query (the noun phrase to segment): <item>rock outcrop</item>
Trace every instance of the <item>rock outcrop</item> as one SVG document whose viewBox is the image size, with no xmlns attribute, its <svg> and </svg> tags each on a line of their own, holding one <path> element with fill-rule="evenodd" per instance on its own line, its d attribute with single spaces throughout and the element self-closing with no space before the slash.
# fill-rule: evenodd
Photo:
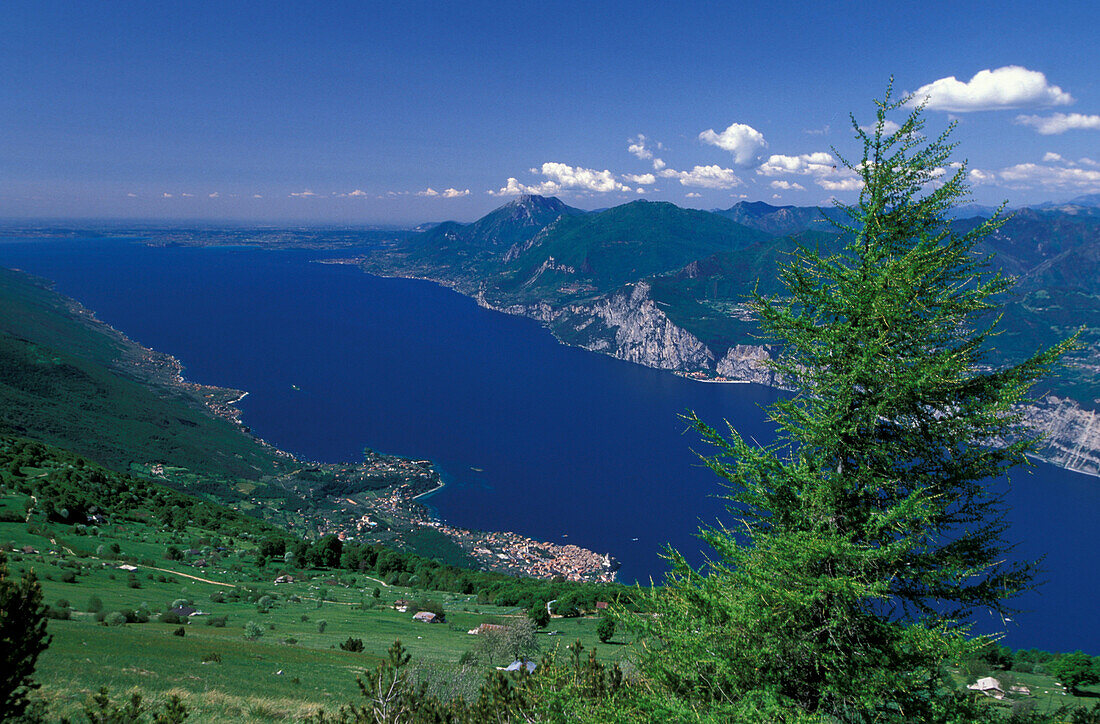
<svg viewBox="0 0 1100 724">
<path fill-rule="evenodd" d="M 1047 436 L 1045 447 L 1035 456 L 1040 459 L 1070 470 L 1100 477 L 1100 413 L 1083 408 L 1073 400 L 1051 396 L 1044 399 L 1029 411 L 1028 416 L 1034 427 Z"/>
</svg>

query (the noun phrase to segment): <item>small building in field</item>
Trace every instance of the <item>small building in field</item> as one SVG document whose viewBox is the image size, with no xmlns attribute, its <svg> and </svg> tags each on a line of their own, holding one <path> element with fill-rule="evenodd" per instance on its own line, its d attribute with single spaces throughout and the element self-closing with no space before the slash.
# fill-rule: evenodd
<svg viewBox="0 0 1100 724">
<path fill-rule="evenodd" d="M 468 631 L 468 634 L 473 635 L 479 635 L 498 630 L 504 630 L 505 626 L 500 624 L 482 623 L 475 628 Z"/>
<path fill-rule="evenodd" d="M 1004 689 L 996 678 L 990 677 L 979 678 L 975 683 L 968 685 L 967 688 L 997 699 L 1003 699 L 1005 695 Z"/>
<path fill-rule="evenodd" d="M 291 575 L 285 574 L 276 578 L 273 582 L 274 584 L 287 583 L 293 583 L 295 578 Z"/>
<path fill-rule="evenodd" d="M 425 623 L 434 623 L 442 621 L 442 617 L 437 616 L 435 613 L 428 611 L 421 611 L 413 615 L 413 620 Z"/>
<path fill-rule="evenodd" d="M 403 613 L 407 611 L 410 604 L 407 600 L 403 599 L 399 599 L 394 602 L 394 608 L 398 611 Z"/>
<path fill-rule="evenodd" d="M 198 610 L 190 606 L 178 606 L 170 610 L 170 612 L 182 618 L 188 618 L 199 613 Z"/>
</svg>

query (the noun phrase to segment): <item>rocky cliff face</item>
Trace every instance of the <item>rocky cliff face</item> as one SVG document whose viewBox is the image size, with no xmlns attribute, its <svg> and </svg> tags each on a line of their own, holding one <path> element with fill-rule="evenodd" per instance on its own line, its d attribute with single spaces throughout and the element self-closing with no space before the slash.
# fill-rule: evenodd
<svg viewBox="0 0 1100 724">
<path fill-rule="evenodd" d="M 650 285 L 638 282 L 602 300 L 558 308 L 547 304 L 497 306 L 489 302 L 481 291 L 475 295 L 480 305 L 508 313 L 531 317 L 545 324 L 562 342 L 651 367 L 684 373 L 700 371 L 712 372 L 732 380 L 782 387 L 781 380 L 763 364 L 771 357 L 771 348 L 761 345 L 735 345 L 719 358 L 697 338 L 671 321 L 650 297 Z M 1048 396 L 1026 413 L 1035 428 L 1047 436 L 1046 444 L 1035 457 L 1073 471 L 1100 477 L 1100 413 L 1082 408 L 1076 401 Z"/>
<path fill-rule="evenodd" d="M 1100 477 L 1100 413 L 1083 408 L 1075 401 L 1051 396 L 1044 399 L 1029 411 L 1029 417 L 1035 428 L 1047 435 L 1046 445 L 1035 457 L 1070 470 Z"/>
</svg>

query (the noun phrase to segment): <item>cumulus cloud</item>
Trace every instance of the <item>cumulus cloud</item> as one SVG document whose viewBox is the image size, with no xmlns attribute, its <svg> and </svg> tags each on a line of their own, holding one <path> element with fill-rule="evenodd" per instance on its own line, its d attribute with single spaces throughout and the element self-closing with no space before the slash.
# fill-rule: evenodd
<svg viewBox="0 0 1100 724">
<path fill-rule="evenodd" d="M 1084 191 L 1100 191 L 1100 170 L 1094 170 L 1062 166 L 1047 166 L 1031 163 L 1023 163 L 1006 168 L 996 174 L 1001 182 L 1012 187 L 1038 187 L 1054 189 L 1070 189 Z"/>
<path fill-rule="evenodd" d="M 788 175 L 797 175 L 810 176 L 817 185 L 829 191 L 849 191 L 861 188 L 863 183 L 858 174 L 847 168 L 839 167 L 837 162 L 831 154 L 824 152 L 816 152 L 807 154 L 793 155 L 772 154 L 757 170 L 758 174 L 769 177 Z"/>
<path fill-rule="evenodd" d="M 172 198 L 173 196 L 174 195 L 168 192 L 165 192 L 162 194 L 162 198 Z"/>
<path fill-rule="evenodd" d="M 656 182 L 656 178 L 654 174 L 650 173 L 644 174 L 624 174 L 623 179 L 632 183 L 644 185 L 651 185 Z"/>
<path fill-rule="evenodd" d="M 1054 152 L 1046 152 L 1042 158 L 1043 162 L 1058 162 L 1063 161 L 1063 157 L 1059 154 Z"/>
<path fill-rule="evenodd" d="M 719 134 L 712 129 L 706 130 L 699 134 L 699 140 L 706 143 L 730 152 L 738 166 L 745 167 L 757 165 L 761 152 L 769 146 L 761 133 L 749 125 L 738 123 L 733 123 Z"/>
<path fill-rule="evenodd" d="M 696 166 L 690 171 L 677 171 L 673 169 L 665 169 L 660 172 L 661 177 L 678 179 L 682 186 L 718 189 L 729 189 L 742 184 L 741 180 L 732 169 L 723 168 L 717 165 L 709 165 L 707 166 Z"/>
<path fill-rule="evenodd" d="M 219 198 L 220 194 L 216 191 L 209 194 L 208 193 L 208 198 Z"/>
<path fill-rule="evenodd" d="M 767 176 L 775 176 L 784 174 L 817 175 L 835 172 L 838 164 L 831 154 L 824 152 L 814 152 L 795 156 L 776 154 L 771 155 L 758 169 L 758 173 Z"/>
<path fill-rule="evenodd" d="M 443 198 L 456 198 L 470 195 L 470 189 L 459 190 L 454 188 L 447 188 L 441 194 Z"/>
<path fill-rule="evenodd" d="M 648 139 L 642 134 L 638 135 L 628 140 L 628 152 L 642 160 L 648 160 L 654 157 L 653 152 L 647 146 Z"/>
<path fill-rule="evenodd" d="M 1005 66 L 997 69 L 980 71 L 965 83 L 952 76 L 942 78 L 920 87 L 914 94 L 914 103 L 927 100 L 926 107 L 930 109 L 957 112 L 1009 109 L 1031 106 L 1069 105 L 1075 99 L 1059 87 L 1049 83 L 1044 73 L 1019 66 Z"/>
<path fill-rule="evenodd" d="M 1055 113 L 1046 117 L 1035 115 L 1018 115 L 1014 121 L 1019 124 L 1033 127 L 1040 135 L 1055 135 L 1078 129 L 1100 130 L 1100 115 L 1088 115 L 1077 113 L 1066 114 L 1062 113 Z"/>
<path fill-rule="evenodd" d="M 291 192 L 289 195 L 292 197 L 301 197 L 299 198 L 308 197 L 312 197 L 316 195 L 315 193 L 308 189 L 306 189 L 300 192 Z"/>
<path fill-rule="evenodd" d="M 977 185 L 986 184 L 991 184 L 996 182 L 996 173 L 989 171 L 984 171 L 980 169 L 972 169 L 968 171 L 968 178 L 970 182 Z"/>
<path fill-rule="evenodd" d="M 883 134 L 886 136 L 896 133 L 902 127 L 897 123 L 888 119 L 883 122 Z M 860 129 L 867 133 L 874 133 L 877 124 L 868 124 L 859 126 Z"/>
<path fill-rule="evenodd" d="M 181 194 L 182 197 L 186 197 L 188 198 L 193 197 L 193 194 L 184 192 L 184 193 Z"/>
<path fill-rule="evenodd" d="M 769 183 L 769 186 L 775 189 L 786 190 L 796 190 L 803 191 L 806 189 L 802 185 L 794 182 L 790 182 L 783 180 L 775 180 Z"/>
<path fill-rule="evenodd" d="M 654 170 L 659 171 L 665 168 L 667 164 L 663 160 L 659 158 L 655 158 L 653 161 L 653 166 Z"/>
<path fill-rule="evenodd" d="M 538 184 L 526 185 L 513 178 L 508 179 L 505 186 L 497 191 L 490 191 L 490 195 L 503 196 L 525 194 L 552 195 L 567 191 L 601 193 L 616 191 L 630 192 L 632 189 L 616 179 L 615 175 L 607 169 L 601 171 L 579 167 L 574 167 L 560 162 L 546 162 L 538 169 L 531 169 L 532 173 L 541 174 L 546 179 Z"/>
<path fill-rule="evenodd" d="M 689 192 L 685 194 L 686 198 L 699 198 L 703 195 L 702 194 L 697 192 Z"/>
<path fill-rule="evenodd" d="M 429 197 L 434 197 L 439 196 L 439 192 L 429 187 L 424 190 L 416 192 L 416 196 Z"/>
<path fill-rule="evenodd" d="M 354 191 L 338 194 L 338 196 L 343 197 L 366 197 L 370 195 L 368 193 L 360 189 L 352 190 Z"/>
</svg>

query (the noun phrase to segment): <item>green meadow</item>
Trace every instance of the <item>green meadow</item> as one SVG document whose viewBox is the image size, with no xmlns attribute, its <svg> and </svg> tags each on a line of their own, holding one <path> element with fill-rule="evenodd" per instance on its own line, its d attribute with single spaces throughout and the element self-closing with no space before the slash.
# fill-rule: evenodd
<svg viewBox="0 0 1100 724">
<path fill-rule="evenodd" d="M 475 596 L 391 586 L 363 575 L 321 570 L 296 570 L 294 583 L 273 583 L 276 572 L 255 567 L 253 544 L 192 528 L 183 533 L 134 522 L 99 527 L 91 534 L 75 535 L 69 527 L 10 521 L 0 523 L 0 543 L 7 547 L 12 574 L 34 570 L 53 616 L 48 625 L 52 643 L 39 660 L 36 675 L 53 717 L 77 715 L 90 694 L 105 685 L 116 699 L 135 691 L 151 703 L 178 694 L 192 711 L 190 722 L 300 720 L 321 707 L 331 711 L 359 695 L 355 677 L 373 668 L 397 639 L 411 652 L 418 675 L 440 690 L 456 689 L 472 694 L 493 666 L 508 664 L 500 656 L 465 662 L 480 644 L 477 636 L 466 633 L 484 622 L 507 624 L 527 615 L 521 610 L 478 603 Z M 541 655 L 579 639 L 587 650 L 595 648 L 600 661 L 622 661 L 628 649 L 620 637 L 604 645 L 597 640 L 595 617 L 555 618 L 536 635 Z M 392 606 L 399 599 L 439 604 L 445 611 L 445 623 L 421 624 Z M 216 564 L 200 567 L 193 561 L 166 561 L 165 551 L 173 545 L 185 550 L 210 552 L 225 548 Z M 157 620 L 180 600 L 201 612 L 182 623 Z M 149 622 L 111 624 L 110 613 L 121 611 L 149 615 Z M 20 510 L 23 502 L 15 495 L 0 496 L 0 510 Z M 362 652 L 343 651 L 339 646 L 350 638 L 363 640 Z M 262 635 L 252 640 L 246 639 L 246 626 L 254 621 Z M 22 553 L 26 545 L 37 552 Z"/>
</svg>

